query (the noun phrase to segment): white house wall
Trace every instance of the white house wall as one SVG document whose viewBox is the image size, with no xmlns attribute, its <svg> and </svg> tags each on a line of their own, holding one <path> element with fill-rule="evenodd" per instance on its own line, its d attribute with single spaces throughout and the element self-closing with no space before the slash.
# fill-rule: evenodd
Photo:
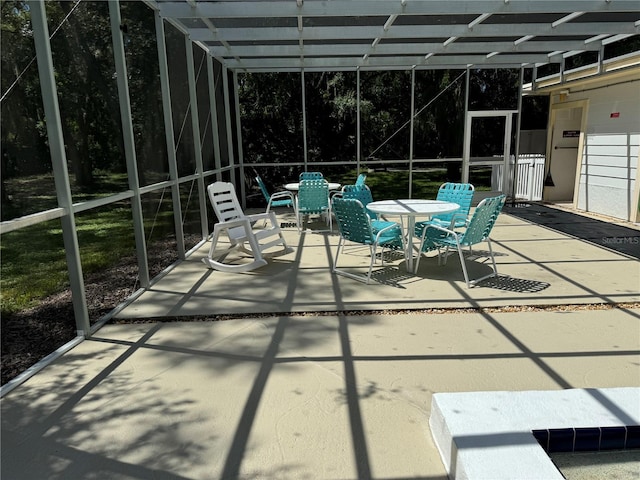
<svg viewBox="0 0 640 480">
<path fill-rule="evenodd" d="M 635 194 L 638 177 L 638 162 L 640 139 L 640 79 L 601 88 L 586 88 L 583 92 L 571 90 L 571 101 L 588 99 L 587 125 L 585 133 L 579 176 L 576 208 L 635 222 L 638 206 Z"/>
</svg>

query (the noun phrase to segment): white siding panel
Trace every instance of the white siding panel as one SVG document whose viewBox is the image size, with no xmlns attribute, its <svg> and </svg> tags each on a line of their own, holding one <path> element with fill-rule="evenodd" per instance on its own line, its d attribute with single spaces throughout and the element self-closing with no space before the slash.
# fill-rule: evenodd
<svg viewBox="0 0 640 480">
<path fill-rule="evenodd" d="M 616 167 L 608 165 L 589 165 L 583 169 L 581 173 L 592 176 L 597 176 L 614 178 L 626 181 L 628 181 L 631 176 L 630 173 L 635 173 L 635 169 L 631 169 L 620 167 Z"/>
<path fill-rule="evenodd" d="M 586 140 L 585 142 L 587 146 L 627 146 L 629 142 L 629 135 L 620 133 L 614 134 L 603 134 L 591 133 L 586 136 Z"/>
<path fill-rule="evenodd" d="M 590 174 L 581 174 L 580 183 L 585 183 L 587 182 L 591 185 L 596 185 L 609 188 L 622 190 L 626 191 L 632 181 L 628 179 L 606 176 Z"/>
<path fill-rule="evenodd" d="M 579 187 L 579 198 L 577 206 L 579 209 L 623 219 L 629 219 L 634 208 L 631 200 L 633 188 L 630 191 L 626 189 L 613 189 L 609 187 L 597 185 L 589 185 L 581 184 Z"/>
<path fill-rule="evenodd" d="M 578 208 L 627 220 L 634 217 L 637 206 L 632 205 L 638 164 L 638 156 L 640 141 L 640 80 L 607 87 L 571 92 L 571 100 L 589 99 L 589 103 L 583 153 L 581 161 L 577 203 Z M 613 119 L 611 113 L 617 114 Z"/>
<path fill-rule="evenodd" d="M 618 157 L 627 157 L 629 152 L 629 147 L 626 143 L 623 145 L 587 145 L 586 150 L 587 154 L 592 155 L 600 155 Z"/>
<path fill-rule="evenodd" d="M 578 93 L 590 99 L 587 134 L 596 133 L 600 135 L 607 134 L 617 135 L 621 134 L 625 136 L 640 133 L 640 81 L 620 84 Z M 612 113 L 618 114 L 618 118 L 611 118 Z M 628 136 L 625 142 L 629 142 Z"/>
<path fill-rule="evenodd" d="M 582 161 L 582 165 L 597 166 L 609 166 L 619 168 L 627 168 L 628 166 L 635 167 L 638 160 L 633 160 L 627 157 L 606 156 L 596 155 L 584 155 Z M 626 172 L 619 173 L 626 176 Z"/>
</svg>

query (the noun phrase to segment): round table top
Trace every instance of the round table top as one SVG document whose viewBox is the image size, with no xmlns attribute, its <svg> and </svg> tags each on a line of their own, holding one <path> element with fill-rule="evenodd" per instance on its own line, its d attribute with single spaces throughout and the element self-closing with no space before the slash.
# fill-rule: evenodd
<svg viewBox="0 0 640 480">
<path fill-rule="evenodd" d="M 413 216 L 423 215 L 428 216 L 453 212 L 461 208 L 457 203 L 434 200 L 410 199 L 400 199 L 398 200 L 387 200 L 371 202 L 367 205 L 367 209 L 377 213 L 388 215 Z"/>
<path fill-rule="evenodd" d="M 298 191 L 299 189 L 299 182 L 294 182 L 296 183 L 289 183 L 285 185 L 285 189 L 292 191 Z M 329 190 L 338 190 L 343 186 L 339 183 L 327 182 L 328 184 Z"/>
</svg>

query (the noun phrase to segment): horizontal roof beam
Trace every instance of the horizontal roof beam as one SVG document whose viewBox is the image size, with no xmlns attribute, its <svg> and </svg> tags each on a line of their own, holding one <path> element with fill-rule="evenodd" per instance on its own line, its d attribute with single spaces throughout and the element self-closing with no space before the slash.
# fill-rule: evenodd
<svg viewBox="0 0 640 480">
<path fill-rule="evenodd" d="M 366 69 L 439 68 L 507 68 L 561 62 L 563 58 L 583 51 L 598 51 L 609 42 L 640 34 L 640 11 L 637 7 L 638 0 L 468 0 L 462 1 L 418 0 L 143 0 L 215 58 L 232 69 L 258 71 L 313 71 Z"/>
<path fill-rule="evenodd" d="M 342 71 L 349 72 L 358 70 L 362 71 L 399 70 L 407 70 L 414 69 L 417 71 L 440 70 L 448 69 L 453 70 L 463 70 L 470 66 L 466 65 L 439 65 L 419 66 L 395 65 L 382 67 L 376 66 L 360 66 L 354 67 L 353 65 L 345 66 L 333 66 L 330 68 L 323 66 L 307 66 L 303 67 L 297 66 L 282 67 L 275 70 L 271 68 L 238 68 L 234 70 L 240 73 L 273 73 L 274 71 L 281 72 L 298 72 L 303 71 L 307 73 L 334 71 Z M 473 69 L 521 69 L 522 63 L 515 63 L 513 64 L 502 64 L 498 66 L 492 65 L 473 65 Z"/>
<path fill-rule="evenodd" d="M 361 57 L 305 58 L 268 58 L 246 59 L 239 60 L 235 59 L 226 59 L 225 64 L 228 68 L 239 69 L 272 68 L 270 69 L 316 67 L 328 69 L 339 67 L 378 67 L 383 68 L 388 67 L 413 65 L 426 66 L 447 65 L 451 68 L 464 68 L 469 65 L 495 65 L 496 68 L 501 67 L 505 64 L 521 66 L 538 63 L 557 63 L 561 62 L 561 56 L 555 57 L 550 57 L 546 54 L 517 54 L 515 55 L 496 55 L 488 58 L 484 55 L 433 56 L 426 60 L 423 55 L 413 57 L 407 56 L 369 57 L 365 60 Z"/>
<path fill-rule="evenodd" d="M 506 1 L 486 0 L 466 1 L 410 0 L 403 4 L 399 1 L 385 0 L 312 1 L 304 2 L 300 8 L 293 0 L 274 0 L 262 2 L 231 0 L 233 1 L 197 2 L 195 8 L 183 1 L 158 1 L 161 16 L 180 18 L 197 18 L 201 17 L 218 18 L 269 17 L 326 16 L 348 15 L 353 16 L 427 15 L 470 14 L 478 15 L 485 14 L 549 13 L 568 14 L 576 11 L 587 12 L 614 12 L 637 11 L 637 0 L 512 0 Z"/>
<path fill-rule="evenodd" d="M 394 26 L 387 31 L 380 27 L 361 26 L 337 27 L 307 27 L 300 31 L 295 27 L 255 28 L 219 28 L 214 32 L 205 28 L 189 29 L 189 36 L 194 41 L 256 41 L 309 40 L 362 39 L 386 38 L 393 39 L 430 37 L 435 38 L 449 38 L 454 36 L 470 38 L 485 37 L 510 37 L 526 35 L 541 36 L 576 35 L 591 36 L 601 34 L 640 34 L 640 27 L 630 22 L 599 22 L 597 23 L 565 23 L 554 28 L 549 24 L 480 24 L 469 30 L 466 25 L 428 25 Z"/>
<path fill-rule="evenodd" d="M 455 43 L 445 46 L 441 43 L 406 43 L 378 44 L 373 48 L 368 44 L 341 44 L 337 54 L 335 45 L 304 45 L 304 56 L 342 56 L 346 55 L 361 56 L 365 54 L 374 55 L 424 54 L 431 53 L 437 54 L 472 53 L 483 53 L 487 51 L 497 51 L 503 53 L 536 53 L 554 51 L 558 45 L 543 41 L 536 41 L 514 45 L 514 42 L 475 42 Z M 303 50 L 297 45 L 267 45 L 263 46 L 235 46 L 231 49 L 224 47 L 209 47 L 211 55 L 223 57 L 236 55 L 241 57 L 248 56 L 254 57 L 284 56 L 300 56 Z M 583 41 L 568 40 L 561 42 L 561 46 L 567 50 L 598 51 L 600 47 L 600 42 L 592 42 L 587 44 Z"/>
</svg>

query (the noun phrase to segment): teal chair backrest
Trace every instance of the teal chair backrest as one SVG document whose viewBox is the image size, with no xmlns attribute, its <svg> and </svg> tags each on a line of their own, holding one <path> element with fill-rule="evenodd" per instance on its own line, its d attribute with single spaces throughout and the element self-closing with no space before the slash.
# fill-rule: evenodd
<svg viewBox="0 0 640 480">
<path fill-rule="evenodd" d="M 299 174 L 299 179 L 300 181 L 305 180 L 321 180 L 325 178 L 321 172 L 303 172 Z"/>
<path fill-rule="evenodd" d="M 335 215 L 340 234 L 345 240 L 368 245 L 372 245 L 375 241 L 368 214 L 363 204 L 358 200 L 354 198 L 334 197 L 332 201 L 332 209 Z"/>
<path fill-rule="evenodd" d="M 256 180 L 263 195 L 266 200 L 269 201 L 270 199 L 270 195 L 266 187 L 266 186 L 260 176 L 261 175 L 256 175 Z"/>
<path fill-rule="evenodd" d="M 342 198 L 349 199 L 354 199 L 359 200 L 366 209 L 366 206 L 373 201 L 372 195 L 370 189 L 365 185 L 345 185 L 342 190 Z M 377 219 L 377 215 L 367 209 L 366 211 L 371 219 Z"/>
<path fill-rule="evenodd" d="M 467 246 L 476 244 L 486 240 L 489 236 L 492 229 L 505 203 L 506 196 L 504 194 L 499 196 L 487 198 L 481 201 L 476 208 L 467 228 L 460 239 L 460 244 Z"/>
<path fill-rule="evenodd" d="M 462 218 L 466 219 L 469 213 L 474 194 L 474 185 L 467 183 L 450 183 L 448 182 L 441 185 L 438 191 L 436 199 L 442 201 L 446 201 L 456 203 L 460 205 L 460 209 L 454 212 L 434 216 L 433 218 L 446 223 L 450 223 L 454 215 L 458 218 Z M 463 220 L 461 223 L 464 224 Z"/>
<path fill-rule="evenodd" d="M 365 184 L 365 183 L 367 175 L 363 173 L 359 174 L 355 183 L 355 185 L 360 186 L 366 185 Z"/>
<path fill-rule="evenodd" d="M 321 213 L 329 208 L 329 194 L 328 183 L 323 180 L 302 180 L 299 185 L 298 198 L 298 208 L 299 212 L 310 213 Z"/>
</svg>

